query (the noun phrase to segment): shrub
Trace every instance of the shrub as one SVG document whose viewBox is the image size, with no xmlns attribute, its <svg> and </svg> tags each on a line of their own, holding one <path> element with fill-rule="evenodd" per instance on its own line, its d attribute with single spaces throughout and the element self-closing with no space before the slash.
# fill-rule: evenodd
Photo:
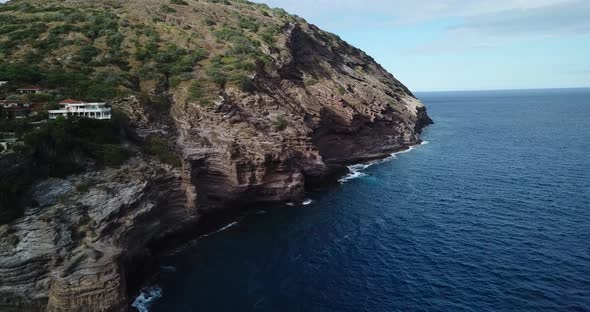
<svg viewBox="0 0 590 312">
<path fill-rule="evenodd" d="M 99 49 L 93 46 L 85 46 L 80 49 L 80 50 L 78 54 L 78 60 L 83 63 L 89 63 L 100 53 Z"/>
<path fill-rule="evenodd" d="M 270 45 L 271 45 L 275 44 L 277 40 L 277 36 L 279 32 L 278 28 L 274 26 L 270 26 L 265 29 L 260 35 L 263 41 Z"/>
<path fill-rule="evenodd" d="M 280 117 L 279 117 L 273 121 L 273 125 L 276 130 L 278 131 L 282 131 L 286 129 L 288 125 L 288 123 L 284 118 Z"/>
<path fill-rule="evenodd" d="M 201 99 L 204 95 L 201 87 L 197 81 L 193 81 L 190 85 L 188 89 L 188 94 L 190 99 L 194 101 Z"/>
<path fill-rule="evenodd" d="M 174 9 L 166 5 L 162 4 L 160 7 L 160 11 L 163 13 L 167 13 L 166 14 L 170 13 L 174 13 L 178 12 Z"/>
<path fill-rule="evenodd" d="M 204 21 L 205 25 L 210 26 L 216 25 L 216 21 L 210 17 L 208 17 L 204 19 Z"/>
<path fill-rule="evenodd" d="M 170 108 L 170 103 L 169 99 L 165 96 L 155 96 L 151 97 L 145 93 L 142 97 L 142 102 L 149 107 L 155 111 L 160 113 L 168 111 Z"/>
<path fill-rule="evenodd" d="M 248 77 L 244 75 L 236 75 L 238 76 L 232 78 L 232 82 L 233 80 L 241 90 L 245 92 L 252 92 L 256 90 L 256 87 L 252 80 Z"/>
<path fill-rule="evenodd" d="M 258 21 L 255 18 L 242 16 L 239 19 L 239 24 L 240 28 L 249 30 L 256 33 L 259 29 L 259 25 Z"/>
<path fill-rule="evenodd" d="M 108 144 L 97 145 L 92 146 L 90 150 L 90 154 L 100 165 L 104 165 L 113 167 L 121 165 L 127 161 L 131 155 L 130 151 L 120 145 Z"/>
<path fill-rule="evenodd" d="M 214 67 L 207 70 L 207 73 L 212 82 L 219 86 L 223 88 L 227 82 L 228 78 L 228 76 L 226 72 L 222 69 L 218 67 Z"/>
<path fill-rule="evenodd" d="M 233 45 L 231 51 L 230 49 L 230 54 L 239 55 L 254 55 L 258 54 L 258 50 L 259 51 L 254 42 L 244 37 L 239 37 L 241 38 L 234 38 L 232 41 Z"/>
<path fill-rule="evenodd" d="M 304 81 L 304 85 L 306 86 L 310 86 L 314 85 L 318 83 L 318 80 L 314 79 L 316 78 L 311 78 L 309 79 L 305 79 Z"/>
<path fill-rule="evenodd" d="M 188 5 L 188 3 L 186 1 L 182 0 L 170 0 L 171 5 L 172 4 L 179 5 Z"/>
<path fill-rule="evenodd" d="M 242 33 L 234 29 L 226 27 L 223 27 L 223 28 L 214 32 L 214 35 L 218 40 L 223 41 L 229 41 L 233 39 L 234 38 L 238 38 L 242 37 Z"/>
<path fill-rule="evenodd" d="M 80 193 L 87 193 L 89 190 L 89 185 L 85 183 L 81 183 L 77 185 L 76 186 L 76 190 Z"/>
<path fill-rule="evenodd" d="M 0 75 L 4 80 L 8 80 L 12 82 L 17 84 L 26 83 L 35 83 L 41 80 L 42 78 L 41 70 L 38 66 L 21 63 L 0 63 Z"/>
<path fill-rule="evenodd" d="M 181 165 L 181 161 L 171 147 L 167 144 L 163 138 L 153 135 L 149 135 L 145 140 L 143 144 L 143 150 L 148 154 L 155 156 L 163 162 L 177 167 Z"/>
</svg>

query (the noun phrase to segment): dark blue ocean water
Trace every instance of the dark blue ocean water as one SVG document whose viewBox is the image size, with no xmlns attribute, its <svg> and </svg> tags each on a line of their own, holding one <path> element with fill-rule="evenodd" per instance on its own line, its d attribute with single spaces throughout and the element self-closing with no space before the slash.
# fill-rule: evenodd
<svg viewBox="0 0 590 312">
<path fill-rule="evenodd" d="M 269 210 L 267 214 L 248 217 L 229 229 L 199 241 L 193 249 L 165 260 L 165 264 L 176 268 L 176 272 L 164 273 L 158 283 L 164 296 L 151 307 L 153 311 L 590 311 L 590 89 L 564 90 L 426 93 L 419 94 L 436 124 L 425 131 L 424 139 L 430 142 L 387 162 L 374 165 L 364 170 L 365 175 L 323 193 L 309 195 L 315 201 L 308 206 Z"/>
</svg>

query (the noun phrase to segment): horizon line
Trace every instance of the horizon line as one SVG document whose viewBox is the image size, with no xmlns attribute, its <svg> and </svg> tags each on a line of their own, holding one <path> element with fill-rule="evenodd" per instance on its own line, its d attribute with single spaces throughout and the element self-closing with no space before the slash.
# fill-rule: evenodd
<svg viewBox="0 0 590 312">
<path fill-rule="evenodd" d="M 411 90 L 412 93 L 439 92 L 470 92 L 493 91 L 526 91 L 531 90 L 529 91 L 540 90 L 556 90 L 579 89 L 590 89 L 590 86 L 586 86 L 584 87 L 565 87 L 543 88 L 516 88 L 494 89 L 465 89 L 443 90 Z"/>
</svg>

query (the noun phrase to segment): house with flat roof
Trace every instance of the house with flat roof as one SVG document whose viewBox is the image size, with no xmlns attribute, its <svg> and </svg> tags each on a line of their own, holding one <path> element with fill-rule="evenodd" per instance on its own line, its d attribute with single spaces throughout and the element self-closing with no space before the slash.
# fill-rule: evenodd
<svg viewBox="0 0 590 312">
<path fill-rule="evenodd" d="M 57 110 L 48 110 L 50 120 L 56 120 L 59 116 L 68 117 L 73 116 L 91 118 L 95 119 L 106 120 L 111 119 L 111 107 L 107 106 L 107 104 L 103 102 L 96 102 L 92 103 L 71 99 L 66 99 L 59 103 L 60 108 Z"/>
<path fill-rule="evenodd" d="M 22 87 L 16 90 L 21 94 L 35 94 L 42 93 L 43 89 L 41 87 L 32 85 L 30 86 L 28 86 Z"/>
<path fill-rule="evenodd" d="M 1 87 L 7 84 L 9 82 L 7 81 L 0 81 L 0 87 Z"/>
</svg>

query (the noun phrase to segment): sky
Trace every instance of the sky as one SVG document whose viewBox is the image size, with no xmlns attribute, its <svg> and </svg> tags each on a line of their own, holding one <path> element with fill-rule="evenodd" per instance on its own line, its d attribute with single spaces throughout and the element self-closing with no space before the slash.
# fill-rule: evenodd
<svg viewBox="0 0 590 312">
<path fill-rule="evenodd" d="M 281 7 L 304 18 L 309 22 L 338 35 L 343 39 L 366 52 L 414 91 L 470 90 L 590 87 L 590 0 L 255 0 L 273 7 Z"/>
<path fill-rule="evenodd" d="M 590 87 L 590 0 L 256 0 L 272 7 L 281 7 L 304 18 L 309 22 L 338 35 L 343 39 L 366 52 L 414 91 L 521 89 L 548 88 Z"/>
</svg>

